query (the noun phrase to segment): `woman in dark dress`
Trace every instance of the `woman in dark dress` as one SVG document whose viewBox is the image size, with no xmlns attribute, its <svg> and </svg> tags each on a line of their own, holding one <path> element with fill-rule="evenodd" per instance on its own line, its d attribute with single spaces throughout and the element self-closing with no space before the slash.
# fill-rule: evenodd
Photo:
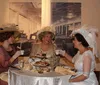
<svg viewBox="0 0 100 85">
<path fill-rule="evenodd" d="M 14 40 L 14 36 L 16 32 L 17 34 L 18 30 L 16 29 L 16 25 L 12 24 L 10 24 L 1 28 L 0 29 L 0 85 L 8 85 L 7 80 L 7 74 L 4 79 L 2 76 L 4 74 L 5 76 L 5 72 L 7 72 L 9 68 L 9 66 L 10 66 L 15 62 L 19 55 L 20 56 L 21 55 L 21 51 L 14 51 L 16 50 L 12 48 L 11 44 L 13 44 Z"/>
</svg>

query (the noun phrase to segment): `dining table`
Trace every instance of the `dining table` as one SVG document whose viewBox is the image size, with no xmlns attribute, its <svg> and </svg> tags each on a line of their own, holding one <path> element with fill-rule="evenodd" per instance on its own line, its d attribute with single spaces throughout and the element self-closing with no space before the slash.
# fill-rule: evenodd
<svg viewBox="0 0 100 85">
<path fill-rule="evenodd" d="M 66 75 L 60 74 L 54 71 L 41 74 L 42 73 L 37 73 L 29 71 L 25 70 L 27 71 L 23 70 L 22 70 L 14 68 L 9 68 L 8 75 L 8 85 L 69 85 L 69 81 L 68 81 L 71 76 L 72 75 Z"/>
</svg>

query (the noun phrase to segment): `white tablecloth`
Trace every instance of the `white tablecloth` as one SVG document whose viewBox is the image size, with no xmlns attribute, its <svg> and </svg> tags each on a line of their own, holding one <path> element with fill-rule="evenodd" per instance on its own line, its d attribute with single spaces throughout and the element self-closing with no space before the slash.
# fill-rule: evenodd
<svg viewBox="0 0 100 85">
<path fill-rule="evenodd" d="M 9 76 L 8 80 L 9 78 L 8 83 L 8 85 L 69 85 L 68 79 L 69 79 L 71 75 L 62 75 L 55 72 L 51 72 L 43 74 L 33 73 L 29 71 L 25 71 L 13 69 L 9 69 L 8 78 Z"/>
</svg>

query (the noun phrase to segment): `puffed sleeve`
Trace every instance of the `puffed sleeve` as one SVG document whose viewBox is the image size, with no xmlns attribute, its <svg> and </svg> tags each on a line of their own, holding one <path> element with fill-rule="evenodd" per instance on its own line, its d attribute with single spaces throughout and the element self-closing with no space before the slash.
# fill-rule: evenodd
<svg viewBox="0 0 100 85">
<path fill-rule="evenodd" d="M 79 56 L 79 50 L 76 55 L 72 58 L 72 63 L 76 63 L 75 62 Z"/>
<path fill-rule="evenodd" d="M 83 61 L 83 75 L 87 77 L 89 77 L 89 75 L 91 71 L 91 64 L 92 66 L 91 62 L 92 64 L 92 59 L 90 54 L 88 53 L 89 54 L 84 54 Z"/>
</svg>

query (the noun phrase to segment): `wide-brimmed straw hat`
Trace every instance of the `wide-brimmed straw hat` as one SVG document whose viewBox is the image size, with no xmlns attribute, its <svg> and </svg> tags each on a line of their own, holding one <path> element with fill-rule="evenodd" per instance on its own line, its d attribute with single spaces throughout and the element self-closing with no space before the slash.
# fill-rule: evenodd
<svg viewBox="0 0 100 85">
<path fill-rule="evenodd" d="M 42 41 L 42 39 L 47 33 L 51 34 L 51 37 L 53 41 L 55 38 L 55 34 L 53 28 L 49 26 L 45 26 L 47 27 L 43 27 L 39 32 L 38 30 L 37 37 L 40 41 L 41 39 Z"/>
<path fill-rule="evenodd" d="M 10 32 L 14 32 L 14 36 L 17 37 L 20 33 L 19 28 L 18 30 L 18 25 L 13 24 L 9 23 L 5 24 L 3 24 L 0 28 L 0 33 Z"/>
</svg>

